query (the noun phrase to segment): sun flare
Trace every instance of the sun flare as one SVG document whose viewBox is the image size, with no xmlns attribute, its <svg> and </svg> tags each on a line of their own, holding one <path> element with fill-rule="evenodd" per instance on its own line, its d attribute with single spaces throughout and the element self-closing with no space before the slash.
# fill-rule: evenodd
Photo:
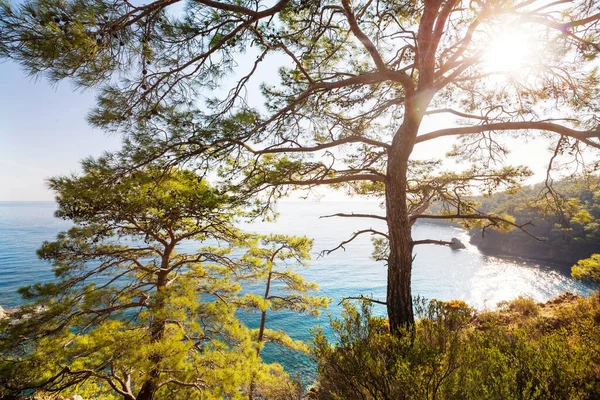
<svg viewBox="0 0 600 400">
<path fill-rule="evenodd" d="M 511 75 L 517 74 L 526 67 L 531 67 L 536 58 L 536 54 L 534 42 L 531 33 L 513 26 L 496 32 L 491 36 L 489 42 L 486 43 L 483 58 L 484 70 L 489 73 L 507 73 Z"/>
</svg>

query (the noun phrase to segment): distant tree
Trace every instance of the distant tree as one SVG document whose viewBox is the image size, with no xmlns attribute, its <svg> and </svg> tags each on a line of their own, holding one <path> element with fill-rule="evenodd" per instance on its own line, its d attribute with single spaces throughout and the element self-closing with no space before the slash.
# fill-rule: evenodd
<svg viewBox="0 0 600 400">
<path fill-rule="evenodd" d="M 584 280 L 588 280 L 594 283 L 600 288 L 600 254 L 593 254 L 591 257 L 578 261 L 577 264 L 573 265 L 571 271 L 572 275 L 575 279 Z"/>
<path fill-rule="evenodd" d="M 308 282 L 298 273 L 293 270 L 297 265 L 306 267 L 313 241 L 305 237 L 297 237 L 273 234 L 259 236 L 254 238 L 256 244 L 247 251 L 240 261 L 249 271 L 248 278 L 258 283 L 265 283 L 264 294 L 248 293 L 243 299 L 246 305 L 260 310 L 261 319 L 256 337 L 257 343 L 257 355 L 261 352 L 264 343 L 270 342 L 294 350 L 309 352 L 305 342 L 293 340 L 286 332 L 267 329 L 267 311 L 290 311 L 312 315 L 318 315 L 320 310 L 328 306 L 330 299 L 322 296 L 308 295 L 318 289 L 316 283 Z M 250 399 L 255 398 L 257 382 L 253 381 L 250 387 Z"/>
<path fill-rule="evenodd" d="M 245 276 L 244 267 L 229 255 L 233 246 L 244 246 L 246 236 L 233 225 L 242 206 L 233 198 L 219 193 L 192 171 L 147 167 L 128 175 L 116 174 L 103 161 L 88 161 L 83 164 L 84 176 L 51 178 L 50 187 L 57 192 L 57 216 L 74 222 L 74 227 L 58 235 L 56 241 L 44 243 L 39 252 L 40 257 L 53 263 L 57 281 L 50 283 L 39 283 L 20 289 L 21 294 L 30 301 L 9 319 L 1 320 L 0 347 L 0 394 L 33 390 L 64 393 L 75 392 L 85 397 L 136 399 L 206 399 L 239 398 L 247 392 L 252 378 L 270 399 L 292 390 L 294 386 L 279 364 L 267 365 L 261 361 L 256 351 L 255 333 L 236 318 L 240 287 L 238 276 Z M 202 241 L 205 246 L 194 252 L 181 251 L 181 245 L 188 240 Z"/>
<path fill-rule="evenodd" d="M 559 201 L 552 187 L 551 170 L 569 156 L 580 165 L 587 150 L 600 148 L 598 122 L 599 78 L 594 64 L 599 52 L 600 8 L 596 1 L 497 0 L 315 1 L 192 1 L 183 8 L 172 8 L 178 1 L 155 1 L 140 5 L 102 0 L 36 0 L 13 7 L 5 3 L 0 12 L 0 54 L 18 62 L 31 74 L 43 73 L 52 81 L 70 77 L 81 87 L 100 87 L 97 107 L 89 117 L 93 125 L 125 134 L 133 168 L 160 157 L 175 163 L 193 162 L 200 168 L 210 169 L 225 160 L 220 177 L 248 195 L 264 196 L 267 203 L 290 188 L 322 186 L 343 187 L 351 194 L 383 198 L 386 212 L 380 215 L 335 214 L 340 217 L 368 218 L 385 221 L 388 230 L 362 229 L 352 235 L 373 234 L 380 239 L 376 253 L 388 262 L 387 307 L 392 333 L 414 321 L 411 287 L 413 248 L 421 244 L 451 245 L 449 240 L 412 240 L 411 229 L 416 220 L 428 218 L 454 219 L 491 228 L 524 227 L 508 217 L 479 212 L 475 203 L 466 199 L 472 192 L 491 193 L 499 189 L 515 190 L 531 172 L 523 166 L 503 166 L 503 157 L 512 146 L 525 146 L 532 134 L 552 140 L 553 154 L 549 157 L 546 195 L 550 201 Z M 437 148 L 442 137 L 460 137 L 449 154 L 460 166 L 455 172 L 439 159 L 418 160 L 412 152 L 419 148 Z M 262 86 L 266 106 L 248 105 L 247 93 L 258 79 L 271 79 Z M 495 41 L 511 30 L 516 31 L 516 40 L 499 44 L 511 49 L 491 57 Z M 425 133 L 422 124 L 425 117 L 444 114 L 456 120 L 439 119 L 440 128 Z M 531 58 L 517 61 L 518 46 L 529 41 L 535 50 Z M 440 216 L 424 213 L 433 201 L 443 205 Z M 281 65 L 279 82 L 270 76 L 273 64 Z M 521 138 L 520 144 L 504 141 L 502 137 Z"/>
</svg>

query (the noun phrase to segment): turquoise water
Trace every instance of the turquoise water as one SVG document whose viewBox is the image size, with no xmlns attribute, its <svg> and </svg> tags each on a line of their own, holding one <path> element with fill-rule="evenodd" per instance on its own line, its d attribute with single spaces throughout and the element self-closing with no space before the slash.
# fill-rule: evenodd
<svg viewBox="0 0 600 400">
<path fill-rule="evenodd" d="M 386 290 L 386 268 L 383 262 L 374 262 L 370 257 L 372 248 L 369 234 L 360 236 L 352 243 L 326 257 L 318 257 L 320 251 L 333 248 L 358 230 L 368 228 L 383 229 L 383 223 L 377 220 L 350 218 L 318 218 L 332 213 L 380 213 L 377 203 L 360 201 L 332 202 L 282 202 L 279 206 L 280 217 L 276 223 L 253 223 L 246 229 L 261 233 L 279 233 L 305 235 L 314 238 L 313 260 L 310 268 L 300 272 L 309 280 L 318 282 L 321 294 L 334 299 L 329 311 L 335 316 L 340 312 L 339 301 L 345 297 L 365 295 L 384 301 Z M 478 308 L 492 308 L 500 301 L 524 295 L 543 301 L 565 291 L 587 293 L 591 288 L 570 278 L 568 269 L 521 259 L 506 260 L 483 255 L 473 246 L 468 245 L 466 250 L 457 250 L 431 245 L 417 246 L 413 274 L 413 295 L 444 300 L 461 299 Z M 71 226 L 68 222 L 54 218 L 55 203 L 50 202 L 0 202 L 0 305 L 6 308 L 14 307 L 21 301 L 16 292 L 17 287 L 53 278 L 50 265 L 36 258 L 36 251 L 44 240 L 52 240 L 58 232 Z M 273 329 L 283 329 L 296 339 L 311 340 L 309 328 L 320 323 L 327 333 L 328 318 L 324 316 L 317 318 L 300 317 L 291 313 L 270 314 L 266 323 Z M 314 367 L 306 357 L 297 354 L 283 353 L 277 348 L 267 348 L 264 354 L 267 359 L 280 361 L 292 372 L 310 377 L 314 372 Z M 414 239 L 437 239 L 448 240 L 455 236 L 468 244 L 468 238 L 465 232 L 457 228 L 423 223 L 414 227 Z M 258 324 L 259 316 L 250 314 L 241 316 L 251 327 Z M 382 315 L 385 310 L 380 305 L 374 312 Z M 188 251 L 197 247 L 197 243 L 188 243 Z"/>
</svg>

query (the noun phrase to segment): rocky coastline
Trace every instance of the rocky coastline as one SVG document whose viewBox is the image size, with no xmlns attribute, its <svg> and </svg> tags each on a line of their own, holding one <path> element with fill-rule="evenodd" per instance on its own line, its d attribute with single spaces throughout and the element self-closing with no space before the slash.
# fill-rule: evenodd
<svg viewBox="0 0 600 400">
<path fill-rule="evenodd" d="M 487 255 L 503 257 L 517 257 L 556 265 L 562 268 L 569 268 L 580 260 L 588 257 L 592 255 L 594 250 L 587 248 L 579 248 L 562 243 L 557 243 L 549 240 L 537 239 L 521 232 L 509 235 L 494 231 L 486 231 L 483 236 L 480 229 L 467 231 L 470 238 L 469 242 L 476 247 L 483 253 Z"/>
</svg>

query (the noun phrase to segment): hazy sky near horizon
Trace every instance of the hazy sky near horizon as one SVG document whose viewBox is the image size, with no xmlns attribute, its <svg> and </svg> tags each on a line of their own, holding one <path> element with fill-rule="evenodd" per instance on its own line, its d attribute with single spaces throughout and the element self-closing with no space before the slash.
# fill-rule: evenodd
<svg viewBox="0 0 600 400">
<path fill-rule="evenodd" d="M 91 127 L 87 124 L 86 115 L 93 105 L 95 95 L 93 91 L 74 91 L 74 87 L 67 80 L 52 87 L 46 80 L 27 77 L 19 66 L 11 62 L 0 63 L 0 144 L 0 201 L 30 201 L 53 200 L 53 193 L 47 189 L 45 180 L 52 176 L 67 174 L 78 170 L 80 160 L 87 157 L 100 155 L 104 151 L 118 148 L 121 139 L 117 136 L 108 136 L 102 131 Z"/>
</svg>

